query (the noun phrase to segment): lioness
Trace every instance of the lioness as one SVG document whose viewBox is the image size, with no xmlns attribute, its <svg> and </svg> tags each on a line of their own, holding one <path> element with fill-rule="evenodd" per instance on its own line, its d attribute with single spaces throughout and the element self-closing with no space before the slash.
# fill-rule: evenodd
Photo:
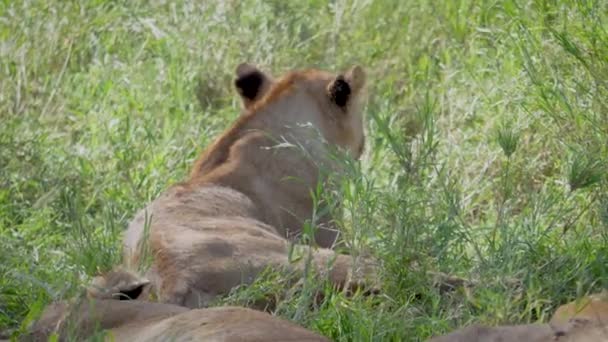
<svg viewBox="0 0 608 342">
<path fill-rule="evenodd" d="M 490 327 L 479 325 L 475 325 L 464 328 L 443 336 L 432 338 L 428 342 L 520 342 L 524 341 L 539 342 L 561 341 L 584 342 L 608 341 L 608 296 L 604 293 L 588 296 L 579 301 L 575 301 L 561 306 L 555 312 L 549 323 Z"/>
<path fill-rule="evenodd" d="M 550 323 L 554 325 L 566 324 L 570 320 L 574 318 L 579 319 L 583 319 L 591 321 L 602 322 L 608 326 L 608 290 L 604 290 L 604 291 L 584 297 L 579 300 L 560 306 L 556 311 L 552 317 Z"/>
<path fill-rule="evenodd" d="M 344 73 L 336 74 L 318 70 L 293 71 L 276 80 L 250 65 L 245 64 L 238 67 L 235 84 L 243 99 L 245 111 L 230 128 L 202 153 L 187 180 L 172 187 L 138 213 L 127 229 L 124 238 L 125 259 L 131 267 L 141 262 L 143 246 L 147 245 L 153 262 L 147 274 L 160 301 L 194 308 L 205 306 L 218 295 L 227 293 L 238 284 L 251 282 L 261 270 L 270 266 L 296 271 L 305 268 L 307 257 L 293 263 L 288 260 L 291 237 L 299 235 L 305 222 L 313 218 L 314 210 L 311 192 L 322 180 L 321 169 L 341 172 L 331 155 L 334 148 L 342 149 L 356 159 L 361 155 L 364 144 L 364 136 L 361 98 L 366 76 L 362 68 L 356 65 Z M 328 230 L 317 230 L 314 240 L 323 248 L 312 250 L 296 245 L 294 250 L 310 253 L 312 266 L 340 288 L 349 282 L 354 262 L 350 256 L 337 254 L 329 249 L 336 236 Z"/>
<path fill-rule="evenodd" d="M 60 341 L 73 340 L 84 340 L 103 333 L 105 340 L 116 341 L 287 341 L 328 341 L 326 338 L 287 321 L 262 312 L 236 307 L 222 307 L 203 309 L 190 309 L 175 305 L 123 299 L 129 299 L 130 295 L 136 292 L 145 292 L 148 285 L 148 280 L 138 278 L 128 272 L 118 270 L 96 278 L 87 292 L 89 298 L 81 298 L 73 303 L 63 302 L 54 303 L 48 306 L 39 318 L 20 339 L 26 341 L 46 341 L 55 333 Z"/>
</svg>

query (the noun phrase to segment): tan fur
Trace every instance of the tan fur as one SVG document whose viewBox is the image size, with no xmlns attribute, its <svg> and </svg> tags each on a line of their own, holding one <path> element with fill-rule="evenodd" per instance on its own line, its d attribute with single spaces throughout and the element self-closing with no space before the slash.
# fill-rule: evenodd
<svg viewBox="0 0 608 342">
<path fill-rule="evenodd" d="M 594 295 L 569 303 L 558 308 L 548 324 L 536 324 L 490 327 L 475 325 L 461 329 L 443 336 L 433 338 L 428 342 L 520 342 L 524 341 L 537 342 L 550 342 L 554 341 L 569 342 L 593 342 L 608 341 L 608 298 L 605 292 Z"/>
<path fill-rule="evenodd" d="M 588 322 L 572 322 L 565 326 L 555 327 L 548 324 L 537 324 L 506 326 L 490 327 L 476 325 L 460 329 L 447 335 L 430 339 L 429 342 L 538 342 L 595 342 L 608 341 L 608 331 L 605 326 L 601 326 Z"/>
<path fill-rule="evenodd" d="M 570 319 L 583 319 L 600 323 L 608 326 L 608 291 L 604 290 L 603 292 L 591 295 L 561 306 L 557 309 L 550 321 L 552 325 L 558 325 L 567 323 Z"/>
<path fill-rule="evenodd" d="M 95 280 L 94 290 L 87 291 L 92 297 L 82 299 L 74 303 L 60 302 L 49 305 L 40 317 L 19 340 L 26 341 L 47 341 L 52 334 L 57 334 L 60 341 L 74 340 L 79 341 L 84 340 L 96 334 L 103 333 L 106 341 L 277 341 L 328 341 L 324 337 L 284 320 L 265 313 L 238 307 L 223 307 L 191 310 L 181 306 L 132 300 L 122 301 L 94 296 L 98 293 L 104 294 L 113 291 L 130 291 L 132 287 L 124 284 L 145 282 L 145 279 L 139 279 L 134 275 L 121 270 L 104 275 Z M 107 288 L 98 289 L 99 284 L 105 284 Z"/>
<path fill-rule="evenodd" d="M 219 295 L 226 294 L 237 285 L 251 282 L 266 266 L 301 272 L 305 266 L 306 258 L 290 264 L 288 257 L 291 239 L 301 233 L 304 222 L 313 216 L 313 204 L 310 192 L 322 180 L 320 168 L 340 172 L 330 157 L 330 147 L 339 147 L 358 159 L 364 142 L 360 95 L 365 83 L 365 74 L 360 67 L 354 67 L 341 76 L 317 70 L 296 71 L 274 81 L 260 99 L 248 105 L 247 111 L 200 156 L 188 180 L 171 188 L 137 214 L 126 232 L 124 241 L 127 263 L 133 265 L 140 262 L 140 243 L 148 243 L 153 260 L 148 276 L 160 301 L 192 307 L 203 307 Z M 336 254 L 330 249 L 321 248 L 311 252 L 312 266 L 339 286 L 345 286 L 352 276 L 353 261 L 350 256 Z M 345 106 L 336 105 L 329 93 L 335 80 L 345 80 L 352 90 Z M 335 240 L 335 232 L 326 230 L 317 234 L 314 239 L 322 247 L 331 247 Z M 308 255 L 305 246 L 296 246 L 302 255 Z M 149 222 L 149 239 L 145 238 L 145 222 Z"/>
</svg>

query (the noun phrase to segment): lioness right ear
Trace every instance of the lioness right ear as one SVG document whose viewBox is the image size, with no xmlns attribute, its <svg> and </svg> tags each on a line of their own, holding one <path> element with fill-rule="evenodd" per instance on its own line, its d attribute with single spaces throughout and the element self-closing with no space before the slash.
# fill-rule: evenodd
<svg viewBox="0 0 608 342">
<path fill-rule="evenodd" d="M 359 66 L 354 66 L 345 73 L 337 76 L 327 87 L 328 96 L 338 107 L 345 108 L 354 96 L 361 91 L 365 84 L 366 75 L 363 69 Z"/>
<path fill-rule="evenodd" d="M 248 108 L 256 101 L 263 97 L 270 87 L 273 81 L 272 77 L 263 72 L 253 65 L 246 63 L 241 63 L 236 69 L 236 78 L 234 82 L 235 86 L 241 97 L 244 107 Z"/>
</svg>

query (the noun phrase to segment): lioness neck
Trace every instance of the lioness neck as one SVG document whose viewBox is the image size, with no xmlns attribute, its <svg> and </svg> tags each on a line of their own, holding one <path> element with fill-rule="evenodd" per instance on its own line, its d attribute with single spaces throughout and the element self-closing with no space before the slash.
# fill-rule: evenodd
<svg viewBox="0 0 608 342">
<path fill-rule="evenodd" d="M 204 186 L 210 184 L 226 186 L 241 192 L 250 198 L 258 207 L 259 213 L 257 218 L 275 227 L 279 233 L 288 237 L 301 231 L 304 221 L 312 217 L 313 205 L 310 192 L 319 183 L 319 168 L 329 166 L 329 152 L 323 140 L 325 127 L 322 109 L 318 105 L 310 106 L 311 100 L 304 91 L 294 90 L 290 95 L 240 119 L 206 151 L 196 165 L 189 182 L 190 186 Z"/>
</svg>

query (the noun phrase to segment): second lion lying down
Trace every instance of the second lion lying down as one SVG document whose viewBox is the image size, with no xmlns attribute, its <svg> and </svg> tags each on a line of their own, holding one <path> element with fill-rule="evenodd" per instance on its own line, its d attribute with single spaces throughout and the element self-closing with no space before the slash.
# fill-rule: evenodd
<svg viewBox="0 0 608 342">
<path fill-rule="evenodd" d="M 296 271 L 304 268 L 307 258 L 293 263 L 289 261 L 290 237 L 300 235 L 305 221 L 313 217 L 313 202 L 310 191 L 323 181 L 321 169 L 340 171 L 330 155 L 336 146 L 358 159 L 364 146 L 363 119 L 361 109 L 361 95 L 365 82 L 365 72 L 357 65 L 341 75 L 317 70 L 294 71 L 276 80 L 252 66 L 242 64 L 237 70 L 236 84 L 245 104 L 244 114 L 201 155 L 188 180 L 169 189 L 139 213 L 129 226 L 124 238 L 126 263 L 132 267 L 144 259 L 142 246 L 146 245 L 153 261 L 147 275 L 160 302 L 176 304 L 193 308 L 205 306 L 218 295 L 225 294 L 239 284 L 252 282 L 261 271 L 268 266 Z M 352 275 L 353 261 L 350 256 L 337 254 L 328 247 L 311 250 L 312 265 L 338 287 L 346 286 Z M 320 231 L 314 238 L 319 246 L 330 247 L 336 238 L 328 231 Z M 296 250 L 306 248 L 296 245 Z M 331 219 L 324 219 L 328 225 Z"/>
<path fill-rule="evenodd" d="M 548 323 L 540 323 L 491 327 L 482 325 L 473 325 L 460 329 L 446 335 L 433 338 L 427 342 L 520 342 L 524 341 L 537 342 L 593 342 L 608 341 L 608 292 L 604 291 L 582 298 L 559 307 Z"/>
<path fill-rule="evenodd" d="M 38 320 L 29 326 L 25 334 L 20 336 L 19 341 L 47 341 L 51 340 L 66 341 L 126 341 L 130 342 L 145 341 L 251 341 L 329 341 L 324 337 L 281 318 L 262 312 L 240 307 L 220 307 L 201 309 L 191 309 L 171 304 L 124 300 L 131 296 L 137 291 L 144 291 L 149 282 L 123 270 L 116 270 L 95 278 L 91 287 L 87 289 L 86 297 L 83 293 L 68 301 L 60 301 L 47 306 Z"/>
</svg>

